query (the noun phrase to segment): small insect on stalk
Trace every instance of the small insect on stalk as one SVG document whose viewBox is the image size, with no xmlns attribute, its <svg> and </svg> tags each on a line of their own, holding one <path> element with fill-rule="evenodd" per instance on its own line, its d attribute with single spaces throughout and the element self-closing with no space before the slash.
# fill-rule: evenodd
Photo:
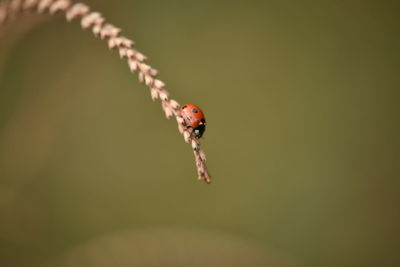
<svg viewBox="0 0 400 267">
<path fill-rule="evenodd" d="M 197 106 L 192 104 L 186 104 L 181 106 L 180 111 L 181 114 L 184 120 L 186 127 L 192 129 L 192 133 L 197 139 L 201 138 L 205 131 L 206 127 L 206 122 L 204 114 L 201 109 Z"/>
</svg>

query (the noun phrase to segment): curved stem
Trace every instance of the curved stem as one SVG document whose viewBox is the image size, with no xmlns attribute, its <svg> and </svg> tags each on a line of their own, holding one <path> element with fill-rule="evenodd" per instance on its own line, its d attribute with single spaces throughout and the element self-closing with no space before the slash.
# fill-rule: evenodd
<svg viewBox="0 0 400 267">
<path fill-rule="evenodd" d="M 83 29 L 91 30 L 95 36 L 107 42 L 109 48 L 117 50 L 121 58 L 126 60 L 132 73 L 138 72 L 139 82 L 144 83 L 148 86 L 153 100 L 160 99 L 162 108 L 167 118 L 175 117 L 178 124 L 178 129 L 184 138 L 185 142 L 190 143 L 194 153 L 197 170 L 198 179 L 210 184 L 211 178 L 206 163 L 206 159 L 204 151 L 200 149 L 200 143 L 198 139 L 191 134 L 190 130 L 185 127 L 184 121 L 179 111 L 179 103 L 169 97 L 169 93 L 165 88 L 165 83 L 156 78 L 158 71 L 145 63 L 147 57 L 133 48 L 134 42 L 121 34 L 121 30 L 108 22 L 99 12 L 92 11 L 90 7 L 82 3 L 73 3 L 69 0 L 13 0 L 0 3 L 0 24 L 4 23 L 9 19 L 15 18 L 18 14 L 23 14 L 30 11 L 42 14 L 48 14 L 53 15 L 57 13 L 64 13 L 68 22 L 78 18 Z"/>
</svg>

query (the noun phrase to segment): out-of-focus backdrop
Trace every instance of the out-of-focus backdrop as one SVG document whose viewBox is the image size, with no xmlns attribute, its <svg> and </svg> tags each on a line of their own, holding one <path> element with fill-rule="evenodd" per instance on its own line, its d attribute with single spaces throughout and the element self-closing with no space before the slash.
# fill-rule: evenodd
<svg viewBox="0 0 400 267">
<path fill-rule="evenodd" d="M 166 120 L 159 104 L 151 101 L 149 91 L 106 44 L 81 29 L 78 22 L 66 23 L 63 17 L 25 16 L 6 25 L 0 31 L 0 266 L 278 266 L 332 267 L 399 266 L 400 207 L 399 173 L 400 5 L 398 1 L 210 1 L 105 1 L 86 1 L 137 43 L 136 48 L 149 57 L 149 64 L 157 68 L 173 97 L 182 103 L 193 103 L 201 106 L 207 116 L 208 126 L 203 143 L 213 177 L 211 186 L 197 181 L 191 147 L 184 142 L 175 122 Z"/>
</svg>

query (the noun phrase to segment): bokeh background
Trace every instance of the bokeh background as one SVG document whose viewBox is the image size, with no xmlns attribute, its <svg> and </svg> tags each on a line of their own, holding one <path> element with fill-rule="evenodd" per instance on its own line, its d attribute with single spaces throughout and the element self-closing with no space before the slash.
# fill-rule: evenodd
<svg viewBox="0 0 400 267">
<path fill-rule="evenodd" d="M 197 181 L 192 152 L 179 133 L 175 121 L 166 120 L 159 104 L 151 101 L 149 91 L 106 44 L 79 28 L 79 22 L 67 23 L 61 16 L 50 18 L 27 16 L 6 25 L 0 31 L 0 266 L 276 266 L 332 267 L 399 266 L 400 207 L 399 117 L 400 61 L 400 5 L 398 1 L 277 1 L 155 1 L 94 1 L 86 1 L 136 42 L 138 49 L 150 58 L 149 63 L 159 71 L 173 97 L 182 103 L 193 103 L 201 106 L 207 116 L 208 126 L 203 143 L 213 177 L 211 186 Z"/>
</svg>

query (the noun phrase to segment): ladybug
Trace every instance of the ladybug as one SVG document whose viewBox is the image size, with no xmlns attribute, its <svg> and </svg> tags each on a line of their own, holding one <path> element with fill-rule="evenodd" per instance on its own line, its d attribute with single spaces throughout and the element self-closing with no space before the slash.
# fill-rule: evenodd
<svg viewBox="0 0 400 267">
<path fill-rule="evenodd" d="M 180 112 L 184 120 L 187 127 L 188 128 L 192 128 L 195 136 L 196 137 L 200 139 L 205 131 L 206 125 L 206 121 L 204 115 L 202 111 L 198 106 L 191 104 L 185 104 L 180 107 Z"/>
</svg>

